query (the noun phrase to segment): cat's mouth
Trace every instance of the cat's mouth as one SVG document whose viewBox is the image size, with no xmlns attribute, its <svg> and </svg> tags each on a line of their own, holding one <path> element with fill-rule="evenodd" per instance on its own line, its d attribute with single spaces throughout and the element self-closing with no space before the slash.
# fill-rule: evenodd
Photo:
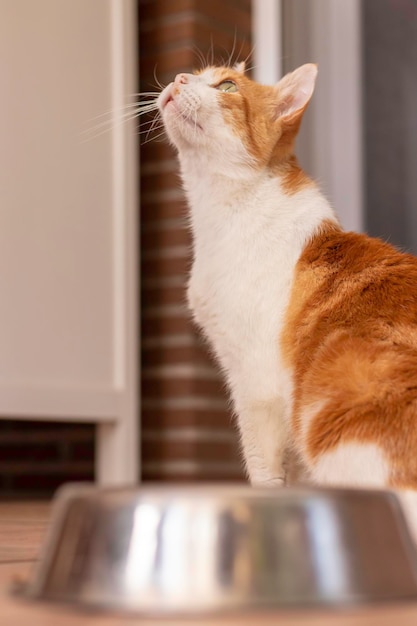
<svg viewBox="0 0 417 626">
<path fill-rule="evenodd" d="M 160 107 L 164 112 L 168 106 L 172 107 L 175 115 L 177 119 L 180 118 L 184 122 L 193 127 L 194 130 L 198 129 L 202 131 L 203 129 L 201 125 L 196 121 L 195 115 L 184 113 L 181 108 L 176 101 L 174 95 L 170 89 L 162 98 L 160 102 Z"/>
<path fill-rule="evenodd" d="M 169 103 L 174 101 L 174 99 L 171 93 L 170 92 L 166 94 L 166 96 L 162 99 L 161 106 L 162 110 L 163 108 L 164 110 Z"/>
</svg>

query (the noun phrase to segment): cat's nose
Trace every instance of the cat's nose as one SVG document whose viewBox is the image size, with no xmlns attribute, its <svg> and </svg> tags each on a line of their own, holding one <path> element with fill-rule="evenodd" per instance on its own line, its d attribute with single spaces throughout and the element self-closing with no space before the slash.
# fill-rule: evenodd
<svg viewBox="0 0 417 626">
<path fill-rule="evenodd" d="M 175 77 L 175 81 L 174 81 L 176 85 L 185 84 L 187 84 L 189 81 L 189 75 L 188 75 L 185 73 L 180 73 Z"/>
</svg>

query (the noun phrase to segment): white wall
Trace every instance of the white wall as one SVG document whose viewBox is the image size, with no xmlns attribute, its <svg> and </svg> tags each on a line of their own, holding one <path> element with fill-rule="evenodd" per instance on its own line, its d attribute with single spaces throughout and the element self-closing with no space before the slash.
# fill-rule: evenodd
<svg viewBox="0 0 417 626">
<path fill-rule="evenodd" d="M 126 458 L 132 457 L 136 438 L 137 409 L 136 252 L 136 151 L 134 126 L 116 124 L 114 129 L 86 141 L 82 130 L 112 118 L 108 115 L 92 121 L 96 116 L 128 101 L 127 95 L 136 90 L 136 45 L 134 0 L 0 0 L 0 74 L 2 78 L 0 112 L 0 416 L 103 420 L 117 427 L 121 419 L 130 419 L 130 441 L 126 441 Z M 125 476 L 137 473 L 136 456 Z M 106 464 L 99 462 L 104 473 Z M 120 470 L 113 468 L 113 477 Z"/>
</svg>

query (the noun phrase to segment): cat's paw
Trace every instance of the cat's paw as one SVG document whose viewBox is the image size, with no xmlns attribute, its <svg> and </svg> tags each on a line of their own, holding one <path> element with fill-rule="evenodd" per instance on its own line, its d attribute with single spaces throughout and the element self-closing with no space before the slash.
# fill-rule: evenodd
<svg viewBox="0 0 417 626">
<path fill-rule="evenodd" d="M 281 476 L 277 477 L 272 477 L 259 479 L 251 480 L 251 485 L 255 487 L 271 487 L 275 488 L 280 487 L 284 487 L 286 483 L 285 476 Z"/>
</svg>

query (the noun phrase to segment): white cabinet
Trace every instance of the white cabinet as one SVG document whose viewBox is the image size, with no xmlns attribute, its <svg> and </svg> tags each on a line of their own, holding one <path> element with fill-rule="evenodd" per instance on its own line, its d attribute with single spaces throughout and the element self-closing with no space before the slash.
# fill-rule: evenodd
<svg viewBox="0 0 417 626">
<path fill-rule="evenodd" d="M 118 114 L 136 88 L 137 38 L 135 0 L 0 0 L 0 73 L 1 79 L 0 114 L 0 417 L 90 421 L 97 422 L 97 479 L 105 485 L 136 481 L 138 474 L 138 419 L 137 270 L 137 178 L 136 131 L 133 124 L 119 123 Z M 88 128 L 100 124 L 96 133 L 82 134 Z"/>
</svg>

